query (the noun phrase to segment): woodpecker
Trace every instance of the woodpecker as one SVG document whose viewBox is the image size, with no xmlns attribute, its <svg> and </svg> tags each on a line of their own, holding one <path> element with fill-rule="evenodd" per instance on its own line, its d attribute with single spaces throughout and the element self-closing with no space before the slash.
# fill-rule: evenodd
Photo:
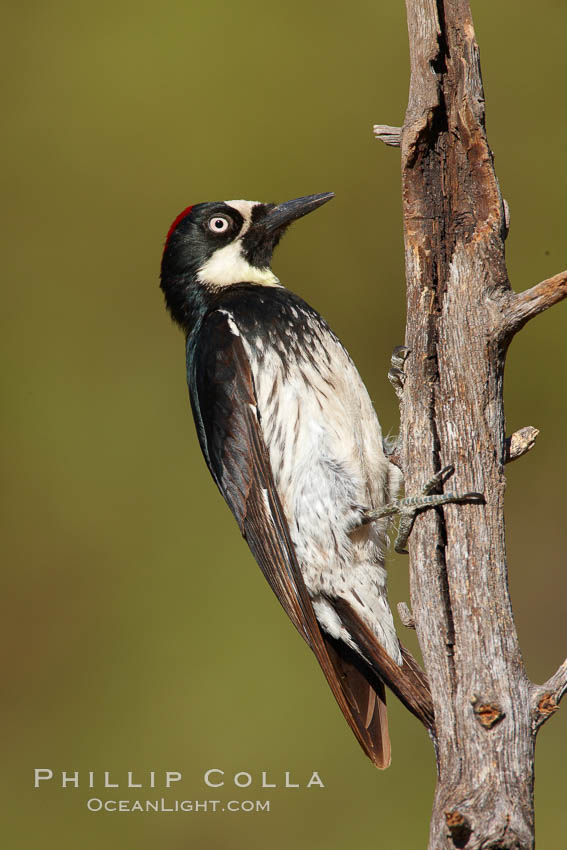
<svg viewBox="0 0 567 850">
<path fill-rule="evenodd" d="M 271 267 L 272 253 L 289 224 L 329 201 L 334 195 L 330 191 L 277 204 L 239 200 L 194 204 L 177 216 L 167 234 L 161 267 L 161 285 L 170 314 L 186 335 L 186 365 L 189 394 L 200 445 L 209 470 L 267 580 L 290 619 L 315 654 L 341 710 L 366 754 L 379 769 L 391 763 L 384 682 L 417 714 L 416 706 L 403 697 L 409 686 L 432 725 L 431 700 L 426 680 L 398 639 L 387 597 L 385 559 L 389 518 L 395 511 L 413 517 L 417 509 L 469 498 L 448 494 L 396 501 L 402 475 L 386 456 L 379 422 L 365 386 L 349 354 L 320 314 L 279 282 Z M 428 484 L 430 490 L 443 479 L 444 471 Z"/>
</svg>

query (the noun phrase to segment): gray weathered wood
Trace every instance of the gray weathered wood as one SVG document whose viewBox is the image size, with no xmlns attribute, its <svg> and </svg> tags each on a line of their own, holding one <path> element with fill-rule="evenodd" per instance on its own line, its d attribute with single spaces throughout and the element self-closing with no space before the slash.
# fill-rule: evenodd
<svg viewBox="0 0 567 850">
<path fill-rule="evenodd" d="M 410 542 L 411 608 L 433 697 L 438 775 L 430 832 L 430 850 L 456 847 L 528 850 L 534 843 L 533 770 L 536 729 L 555 711 L 567 687 L 567 661 L 544 686 L 530 683 L 523 664 L 508 592 L 504 521 L 505 463 L 532 447 L 536 434 L 527 434 L 522 445 L 506 441 L 502 390 L 506 351 L 511 338 L 530 318 L 567 295 L 567 273 L 563 273 L 521 294 L 513 293 L 507 275 L 503 249 L 509 223 L 497 182 L 484 126 L 484 98 L 477 45 L 468 0 L 406 0 L 411 64 L 409 102 L 401 134 L 402 186 L 407 288 L 406 346 L 410 349 L 401 404 L 402 447 L 396 459 L 403 467 L 407 493 L 418 493 L 425 479 L 449 463 L 457 467 L 451 490 L 484 492 L 486 505 L 453 505 L 419 515 Z M 390 128 L 379 127 L 378 137 L 391 136 Z"/>
<path fill-rule="evenodd" d="M 375 138 L 388 146 L 395 147 L 400 147 L 401 141 L 401 128 L 399 127 L 388 125 L 374 125 L 373 130 Z"/>
<path fill-rule="evenodd" d="M 540 431 L 532 426 L 527 426 L 514 433 L 505 440 L 505 453 L 504 462 L 508 463 L 521 457 L 533 448 Z"/>
</svg>

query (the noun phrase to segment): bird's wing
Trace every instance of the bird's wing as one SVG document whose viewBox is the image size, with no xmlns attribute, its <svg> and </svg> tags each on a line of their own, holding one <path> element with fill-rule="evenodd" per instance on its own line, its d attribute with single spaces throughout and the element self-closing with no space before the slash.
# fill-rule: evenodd
<svg viewBox="0 0 567 850">
<path fill-rule="evenodd" d="M 340 708 L 363 749 L 376 766 L 383 768 L 389 765 L 390 749 L 385 709 L 385 694 L 380 682 L 373 687 L 355 666 L 340 657 L 321 632 L 295 554 L 288 527 L 275 485 L 267 449 L 261 431 L 252 371 L 242 338 L 231 314 L 224 310 L 216 310 L 207 316 L 199 334 L 198 344 L 191 347 L 188 356 L 188 378 L 193 409 L 202 450 L 210 470 L 223 496 L 231 509 L 252 552 L 283 608 L 315 654 Z"/>
</svg>

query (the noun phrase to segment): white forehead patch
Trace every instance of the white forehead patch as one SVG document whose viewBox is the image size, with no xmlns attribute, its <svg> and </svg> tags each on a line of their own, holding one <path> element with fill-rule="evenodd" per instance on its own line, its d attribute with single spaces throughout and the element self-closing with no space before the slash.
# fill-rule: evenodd
<svg viewBox="0 0 567 850">
<path fill-rule="evenodd" d="M 269 267 L 261 268 L 253 266 L 247 261 L 242 252 L 242 244 L 240 238 L 222 248 L 217 249 L 198 271 L 197 278 L 203 285 L 215 288 L 220 288 L 230 286 L 239 283 L 252 283 L 267 286 L 281 286 L 278 279 Z"/>
<path fill-rule="evenodd" d="M 232 200 L 223 202 L 227 205 L 238 211 L 242 216 L 244 220 L 244 223 L 239 235 L 242 236 L 247 232 L 251 224 L 252 212 L 254 207 L 260 204 L 260 202 L 240 199 L 241 200 Z"/>
</svg>

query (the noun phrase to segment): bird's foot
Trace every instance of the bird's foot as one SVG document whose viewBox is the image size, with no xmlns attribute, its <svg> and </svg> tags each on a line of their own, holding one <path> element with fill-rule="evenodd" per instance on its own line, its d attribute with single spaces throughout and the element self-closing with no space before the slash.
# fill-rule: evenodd
<svg viewBox="0 0 567 850">
<path fill-rule="evenodd" d="M 472 503 L 483 504 L 485 500 L 482 494 L 474 492 L 459 494 L 452 492 L 431 495 L 431 491 L 437 486 L 441 486 L 454 474 L 454 466 L 446 466 L 432 477 L 424 486 L 421 494 L 396 500 L 375 511 L 366 511 L 362 518 L 365 524 L 381 518 L 396 515 L 400 515 L 400 521 L 394 547 L 397 553 L 407 554 L 406 544 L 412 530 L 416 515 L 421 511 L 447 504 Z"/>
<path fill-rule="evenodd" d="M 410 353 L 410 349 L 403 345 L 394 347 L 391 358 L 391 367 L 388 373 L 388 378 L 398 398 L 402 398 L 405 380 L 405 363 Z"/>
</svg>

